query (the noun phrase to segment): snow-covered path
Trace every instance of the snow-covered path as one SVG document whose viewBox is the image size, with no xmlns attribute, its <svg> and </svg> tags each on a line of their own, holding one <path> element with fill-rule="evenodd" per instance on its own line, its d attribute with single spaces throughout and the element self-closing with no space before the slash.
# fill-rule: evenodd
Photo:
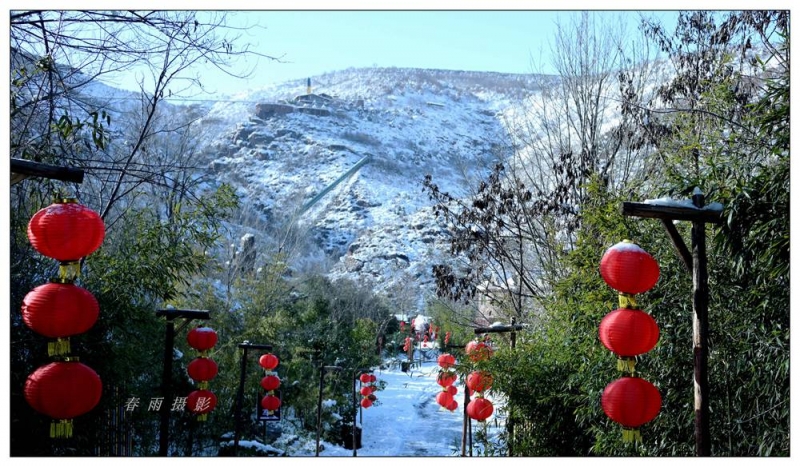
<svg viewBox="0 0 800 467">
<path fill-rule="evenodd" d="M 362 409 L 360 420 L 362 431 L 362 447 L 356 452 L 359 457 L 441 457 L 460 455 L 463 423 L 463 407 L 464 389 L 463 382 L 457 382 L 458 393 L 455 397 L 460 405 L 453 413 L 436 404 L 435 397 L 442 389 L 436 382 L 439 368 L 435 362 L 425 362 L 405 373 L 398 368 L 374 371 L 378 381 L 386 381 L 385 389 L 375 393 L 378 400 L 371 408 Z M 353 456 L 352 450 L 324 442 L 324 450 L 320 453 L 321 457 Z M 490 432 L 493 431 L 495 414 L 488 419 Z M 473 422 L 473 432 L 478 422 Z"/>
</svg>

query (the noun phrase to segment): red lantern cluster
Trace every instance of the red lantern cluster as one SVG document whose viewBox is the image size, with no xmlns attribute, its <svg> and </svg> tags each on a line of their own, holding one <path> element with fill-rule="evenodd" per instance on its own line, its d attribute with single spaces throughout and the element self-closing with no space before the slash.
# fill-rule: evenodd
<svg viewBox="0 0 800 467">
<path fill-rule="evenodd" d="M 363 373 L 358 377 L 361 384 L 360 393 L 362 397 L 360 404 L 363 409 L 371 407 L 377 399 L 377 397 L 374 393 L 378 390 L 376 383 L 378 378 L 372 373 Z"/>
<path fill-rule="evenodd" d="M 73 433 L 72 419 L 91 411 L 99 403 L 102 393 L 102 383 L 96 372 L 86 365 L 78 362 L 78 357 L 71 356 L 70 337 L 87 332 L 96 322 L 99 315 L 99 304 L 92 294 L 74 283 L 80 274 L 80 260 L 99 248 L 105 236 L 105 228 L 102 220 L 96 212 L 80 204 L 73 198 L 59 200 L 34 214 L 28 225 L 27 234 L 32 246 L 41 254 L 59 261 L 59 277 L 30 291 L 24 298 L 21 309 L 23 322 L 33 331 L 54 341 L 48 342 L 48 355 L 56 360 L 37 369 L 27 378 L 24 389 L 25 399 L 33 409 L 51 418 L 50 438 L 70 438 Z"/>
<path fill-rule="evenodd" d="M 455 357 L 450 354 L 446 353 L 440 355 L 437 359 L 437 363 L 441 368 L 437 377 L 437 383 L 442 387 L 442 391 L 436 394 L 436 402 L 444 408 L 452 412 L 458 408 L 458 403 L 454 398 L 458 391 L 455 385 L 457 379 L 457 375 L 453 370 L 456 363 Z"/>
<path fill-rule="evenodd" d="M 468 403 L 466 409 L 467 415 L 472 419 L 483 422 L 491 416 L 494 410 L 493 404 L 489 399 L 485 398 L 484 392 L 490 389 L 493 383 L 493 378 L 491 374 L 485 371 L 477 370 L 469 374 L 465 383 L 471 394 L 476 393 L 475 398 Z M 482 340 L 474 340 L 468 343 L 465 348 L 465 353 L 472 362 L 479 362 L 490 358 L 494 352 L 486 335 Z"/>
<path fill-rule="evenodd" d="M 208 382 L 215 378 L 218 372 L 218 366 L 207 354 L 217 344 L 218 336 L 213 329 L 203 326 L 199 326 L 192 329 L 187 335 L 187 343 L 201 354 L 187 365 L 187 372 L 190 378 L 198 383 L 198 389 L 190 393 L 187 398 L 187 408 L 198 416 L 197 421 L 206 421 L 209 413 L 216 407 L 217 399 L 213 392 L 208 389 Z"/>
<path fill-rule="evenodd" d="M 270 353 L 260 355 L 259 364 L 265 371 L 265 375 L 260 382 L 261 386 L 266 392 L 265 396 L 261 399 L 260 405 L 264 409 L 271 415 L 281 407 L 282 402 L 276 391 L 280 388 L 281 380 L 274 371 L 279 364 L 278 357 Z"/>
<path fill-rule="evenodd" d="M 633 295 L 647 291 L 655 285 L 659 277 L 660 269 L 655 259 L 637 245 L 626 240 L 609 248 L 601 258 L 600 273 L 606 283 L 619 293 L 619 307 L 606 315 L 599 324 L 599 338 L 603 345 L 618 356 L 618 369 L 631 374 L 614 381 L 606 387 L 601 398 L 601 406 L 608 417 L 623 426 L 623 441 L 628 442 L 642 440 L 638 428 L 656 417 L 661 408 L 661 397 L 657 388 L 651 383 L 637 376 L 635 368 L 636 357 L 653 349 L 659 338 L 659 328 L 652 316 L 638 308 Z"/>
</svg>

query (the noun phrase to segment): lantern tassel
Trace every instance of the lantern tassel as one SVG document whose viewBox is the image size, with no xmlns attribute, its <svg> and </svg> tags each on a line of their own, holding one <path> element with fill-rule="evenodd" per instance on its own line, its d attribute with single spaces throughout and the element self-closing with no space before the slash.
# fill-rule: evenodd
<svg viewBox="0 0 800 467">
<path fill-rule="evenodd" d="M 71 420 L 66 420 L 62 419 L 57 421 L 52 421 L 50 427 L 50 438 L 71 438 L 73 434 L 73 425 Z"/>
<path fill-rule="evenodd" d="M 634 296 L 630 294 L 620 292 L 618 295 L 619 304 L 620 308 L 634 309 L 638 309 L 638 307 Z"/>
<path fill-rule="evenodd" d="M 65 262 L 61 262 L 59 266 L 59 279 L 64 280 L 73 281 L 80 276 L 80 261 L 69 261 Z"/>
<path fill-rule="evenodd" d="M 623 428 L 623 442 L 628 443 L 641 443 L 642 440 L 640 432 L 638 429 L 631 429 Z"/>
<path fill-rule="evenodd" d="M 617 370 L 622 372 L 626 372 L 631 374 L 631 376 L 635 375 L 635 371 L 636 361 L 634 357 L 620 357 L 617 361 Z"/>
<path fill-rule="evenodd" d="M 203 422 L 207 421 L 208 417 L 208 414 L 204 413 L 205 414 L 201 414 L 197 417 L 197 421 L 199 422 Z"/>
<path fill-rule="evenodd" d="M 48 356 L 61 356 L 69 354 L 71 352 L 71 348 L 69 338 L 58 338 L 54 341 L 48 342 Z"/>
</svg>

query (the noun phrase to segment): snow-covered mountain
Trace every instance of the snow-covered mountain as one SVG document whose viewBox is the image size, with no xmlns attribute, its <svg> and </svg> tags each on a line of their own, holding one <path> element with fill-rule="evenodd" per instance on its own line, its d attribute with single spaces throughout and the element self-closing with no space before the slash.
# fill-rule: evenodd
<svg viewBox="0 0 800 467">
<path fill-rule="evenodd" d="M 239 93 L 212 105 L 201 122 L 211 137 L 203 153 L 204 161 L 217 180 L 235 185 L 245 207 L 239 220 L 245 232 L 255 234 L 258 251 L 273 251 L 282 244 L 290 227 L 299 245 L 295 268 L 317 266 L 333 279 L 346 277 L 384 292 L 399 290 L 414 294 L 420 307 L 432 289 L 431 265 L 449 248 L 431 213 L 432 203 L 422 189 L 423 178 L 428 173 L 442 190 L 458 196 L 466 195 L 477 178 L 486 173 L 509 146 L 502 114 L 536 89 L 525 75 L 416 69 L 372 68 L 346 70 L 311 78 L 310 94 L 305 79 L 266 89 Z"/>
<path fill-rule="evenodd" d="M 243 91 L 200 104 L 176 105 L 168 99 L 162 103 L 167 112 L 189 111 L 203 117 L 198 121 L 201 147 L 196 165 L 204 167 L 217 183 L 227 182 L 236 188 L 243 206 L 231 225 L 234 237 L 253 236 L 257 268 L 278 250 L 287 253 L 290 270 L 321 272 L 333 279 L 348 278 L 391 296 L 401 291 L 419 309 L 433 290 L 432 264 L 439 262 L 449 248 L 443 230 L 432 215 L 431 203 L 421 184 L 428 173 L 443 192 L 464 197 L 510 148 L 505 122 L 523 100 L 538 91 L 533 76 L 496 73 L 394 68 L 346 69 L 310 78 L 287 82 L 264 89 Z M 130 112 L 137 104 L 130 93 L 94 82 L 85 91 L 112 113 Z"/>
</svg>

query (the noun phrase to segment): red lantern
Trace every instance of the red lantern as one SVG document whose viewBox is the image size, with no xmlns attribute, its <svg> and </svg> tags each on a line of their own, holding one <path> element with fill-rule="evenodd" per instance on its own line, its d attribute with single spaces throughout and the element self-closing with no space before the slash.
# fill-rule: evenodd
<svg viewBox="0 0 800 467">
<path fill-rule="evenodd" d="M 24 388 L 24 396 L 29 405 L 38 412 L 60 421 L 51 425 L 50 437 L 71 437 L 72 431 L 71 419 L 89 412 L 99 403 L 102 392 L 102 383 L 96 372 L 88 366 L 78 362 L 54 362 L 41 367 L 28 376 Z"/>
<path fill-rule="evenodd" d="M 83 333 L 89 330 L 96 322 L 99 314 L 99 305 L 96 299 L 89 291 L 71 283 L 57 283 L 53 282 L 41 285 L 33 289 L 24 297 L 21 310 L 23 320 L 28 327 L 39 334 L 51 338 L 63 338 Z"/>
<path fill-rule="evenodd" d="M 612 311 L 603 318 L 599 326 L 599 338 L 605 347 L 621 357 L 631 357 L 649 352 L 657 343 L 659 336 L 659 328 L 653 317 L 641 310 L 623 308 Z"/>
<path fill-rule="evenodd" d="M 469 402 L 467 406 L 467 415 L 471 418 L 477 421 L 485 421 L 493 412 L 493 404 L 487 399 L 480 397 L 478 397 Z"/>
<path fill-rule="evenodd" d="M 372 393 L 372 387 L 368 386 L 363 386 L 365 387 L 360 388 L 360 394 L 365 397 Z"/>
<path fill-rule="evenodd" d="M 376 375 L 372 374 L 370 374 L 369 377 L 369 381 L 370 383 L 374 383 L 378 380 L 377 379 Z"/>
<path fill-rule="evenodd" d="M 361 407 L 365 409 L 370 407 L 373 405 L 373 401 L 368 398 L 362 398 L 360 403 Z"/>
<path fill-rule="evenodd" d="M 366 398 L 373 402 L 377 400 L 377 396 L 374 394 L 369 394 Z"/>
<path fill-rule="evenodd" d="M 360 380 L 362 384 L 368 384 L 370 381 L 370 376 L 368 373 L 364 373 L 360 375 L 359 380 Z"/>
<path fill-rule="evenodd" d="M 493 383 L 493 379 L 492 375 L 486 372 L 482 371 L 472 371 L 468 376 L 466 382 L 467 387 L 474 391 L 478 392 L 482 392 L 486 390 L 490 389 Z"/>
<path fill-rule="evenodd" d="M 451 336 L 451 332 L 449 331 L 447 331 L 445 335 L 444 343 L 447 344 L 449 343 Z"/>
<path fill-rule="evenodd" d="M 39 253 L 62 262 L 74 262 L 90 254 L 99 248 L 105 236 L 105 228 L 102 220 L 96 212 L 78 203 L 76 199 L 70 198 L 55 203 L 35 213 L 29 222 L 27 232 L 30 243 Z"/>
<path fill-rule="evenodd" d="M 260 382 L 262 388 L 267 391 L 273 391 L 279 388 L 281 383 L 280 378 L 274 374 L 270 374 L 262 378 L 261 383 Z"/>
<path fill-rule="evenodd" d="M 449 406 L 450 404 L 453 400 L 453 395 L 448 392 L 444 391 L 442 391 L 438 393 L 436 397 L 436 401 L 440 406 L 445 407 Z"/>
<path fill-rule="evenodd" d="M 437 362 L 440 367 L 444 369 L 447 369 L 455 365 L 456 360 L 454 356 L 446 353 L 441 355 L 437 358 Z"/>
<path fill-rule="evenodd" d="M 625 428 L 624 435 L 627 441 L 631 440 L 631 435 L 637 438 L 638 432 L 636 428 L 654 419 L 660 411 L 662 400 L 658 389 L 650 382 L 638 377 L 625 376 L 612 382 L 604 389 L 601 400 L 602 407 L 607 416 Z"/>
<path fill-rule="evenodd" d="M 446 407 L 446 409 L 452 412 L 458 408 L 458 403 L 454 398 L 451 403 Z"/>
<path fill-rule="evenodd" d="M 489 358 L 493 353 L 493 349 L 484 342 L 474 341 L 470 341 L 465 348 L 465 352 L 470 359 L 474 362 L 485 360 Z"/>
<path fill-rule="evenodd" d="M 271 394 L 267 394 L 261 401 L 261 407 L 269 412 L 273 412 L 278 409 L 281 405 L 281 401 L 278 397 Z"/>
<path fill-rule="evenodd" d="M 279 363 L 279 359 L 274 355 L 270 353 L 262 355 L 259 359 L 259 363 L 261 367 L 268 371 L 272 371 L 277 367 Z"/>
<path fill-rule="evenodd" d="M 651 289 L 659 279 L 660 271 L 658 264 L 653 257 L 637 245 L 626 240 L 609 248 L 602 257 L 600 265 L 600 274 L 609 286 L 620 292 L 632 295 L 638 294 Z"/>
<path fill-rule="evenodd" d="M 400 331 L 404 331 L 406 324 L 404 321 L 402 321 L 398 324 L 400 324 Z"/>
<path fill-rule="evenodd" d="M 211 412 L 216 407 L 217 399 L 213 392 L 203 389 L 197 390 L 190 393 L 187 398 L 187 405 L 188 410 L 198 415 L 205 415 Z"/>
<path fill-rule="evenodd" d="M 450 385 L 445 388 L 445 391 L 454 396 L 455 395 L 457 394 L 458 390 L 454 385 Z"/>
<path fill-rule="evenodd" d="M 212 359 L 205 357 L 198 357 L 190 362 L 187 367 L 187 373 L 192 380 L 200 382 L 209 381 L 215 378 L 218 372 L 218 365 Z"/>
<path fill-rule="evenodd" d="M 190 331 L 187 335 L 188 344 L 193 348 L 199 351 L 205 351 L 211 349 L 216 345 L 218 337 L 215 331 L 208 327 L 198 326 Z"/>
<path fill-rule="evenodd" d="M 437 382 L 440 386 L 445 387 L 452 385 L 457 379 L 457 374 L 452 372 L 440 371 L 437 377 Z"/>
</svg>

